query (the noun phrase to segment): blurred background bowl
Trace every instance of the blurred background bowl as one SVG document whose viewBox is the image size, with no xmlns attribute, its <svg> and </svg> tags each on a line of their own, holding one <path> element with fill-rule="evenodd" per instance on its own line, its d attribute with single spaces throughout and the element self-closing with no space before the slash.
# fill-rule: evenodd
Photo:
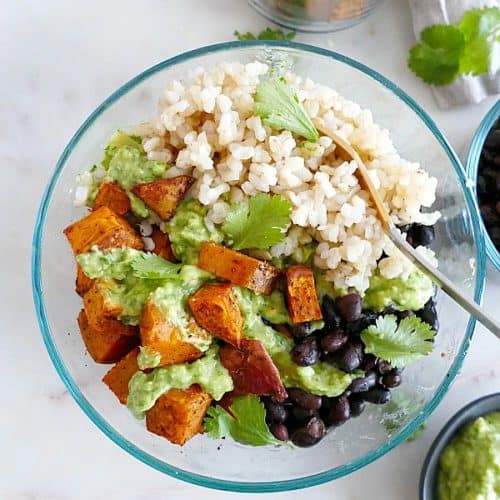
<svg viewBox="0 0 500 500">
<path fill-rule="evenodd" d="M 276 24 L 298 31 L 309 32 L 332 32 L 348 28 L 357 24 L 370 15 L 378 6 L 382 4 L 383 0 L 249 0 L 249 4 L 259 13 Z"/>
<path fill-rule="evenodd" d="M 485 141 L 494 124 L 500 119 L 500 100 L 498 100 L 485 116 L 477 130 L 473 138 L 469 151 L 466 166 L 466 173 L 471 182 L 474 193 L 477 199 L 477 186 L 478 172 L 481 154 Z M 500 270 L 500 254 L 487 231 L 481 216 L 480 224 L 484 234 L 486 251 L 487 256 L 498 270 Z M 500 165 L 498 168 L 497 176 L 500 175 Z"/>
<path fill-rule="evenodd" d="M 459 411 L 452 417 L 448 421 L 434 441 L 431 446 L 424 462 L 420 479 L 420 500 L 437 500 L 437 490 L 439 467 L 439 463 L 442 453 L 451 440 L 461 428 L 477 419 L 478 417 L 483 416 L 495 411 L 500 411 L 500 393 L 495 393 L 476 400 L 470 403 Z"/>
<path fill-rule="evenodd" d="M 228 490 L 253 492 L 278 491 L 307 487 L 347 475 L 380 457 L 412 435 L 442 399 L 461 366 L 475 326 L 474 320 L 446 295 L 438 292 L 436 299 L 441 326 L 432 354 L 405 369 L 402 386 L 393 391 L 393 400 L 388 407 L 371 406 L 359 417 L 329 433 L 317 446 L 305 449 L 248 447 L 230 441 L 214 441 L 201 435 L 188 442 L 182 449 L 151 433 L 118 402 L 101 380 L 108 367 L 91 362 L 85 351 L 75 320 L 82 302 L 74 292 L 75 262 L 62 230 L 83 214 L 73 206 L 75 176 L 101 160 L 103 148 L 114 131 L 135 125 L 154 116 L 157 101 L 168 81 L 186 78 L 198 65 L 208 68 L 222 61 L 238 61 L 245 63 L 258 59 L 271 65 L 290 68 L 298 74 L 334 88 L 345 97 L 372 111 L 375 123 L 390 130 L 395 147 L 403 158 L 417 162 L 439 179 L 435 208 L 444 214 L 435 227 L 436 237 L 433 247 L 440 261 L 440 268 L 469 296 L 480 299 L 485 277 L 484 244 L 472 192 L 466 188 L 463 170 L 454 152 L 428 115 L 397 86 L 364 65 L 334 52 L 302 44 L 257 41 L 223 43 L 188 52 L 160 63 L 127 82 L 100 105 L 80 127 L 63 152 L 48 183 L 36 221 L 33 244 L 32 272 L 34 300 L 43 338 L 53 363 L 72 396 L 93 422 L 112 440 L 139 460 L 169 475 L 199 485 Z"/>
</svg>

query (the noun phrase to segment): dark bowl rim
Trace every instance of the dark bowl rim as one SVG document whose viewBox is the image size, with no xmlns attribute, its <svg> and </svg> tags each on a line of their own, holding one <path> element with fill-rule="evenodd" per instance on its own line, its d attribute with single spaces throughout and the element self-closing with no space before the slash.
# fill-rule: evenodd
<svg viewBox="0 0 500 500">
<path fill-rule="evenodd" d="M 94 408 L 83 395 L 67 370 L 52 338 L 44 303 L 40 263 L 41 259 L 43 232 L 49 204 L 58 179 L 73 148 L 93 122 L 111 105 L 130 90 L 156 72 L 193 58 L 217 52 L 252 47 L 291 49 L 329 58 L 347 65 L 370 77 L 390 91 L 413 111 L 440 144 L 450 161 L 465 196 L 465 205 L 471 217 L 477 266 L 474 290 L 474 300 L 479 304 L 483 293 L 485 277 L 485 256 L 483 236 L 479 228 L 479 216 L 471 192 L 467 189 L 462 166 L 455 152 L 428 114 L 409 96 L 400 88 L 382 75 L 359 62 L 341 54 L 322 48 L 296 42 L 266 41 L 234 41 L 215 44 L 188 51 L 163 61 L 147 69 L 122 85 L 100 104 L 80 126 L 63 151 L 45 189 L 37 215 L 33 234 L 31 268 L 33 298 L 38 321 L 44 342 L 54 367 L 74 400 L 97 427 L 116 444 L 142 462 L 159 471 L 192 484 L 222 490 L 240 492 L 279 492 L 315 486 L 352 473 L 379 458 L 411 436 L 430 415 L 441 401 L 462 365 L 474 332 L 476 318 L 470 317 L 464 334 L 463 341 L 453 363 L 432 398 L 415 418 L 377 449 L 353 462 L 315 474 L 287 480 L 263 482 L 228 481 L 186 471 L 168 464 L 145 452 L 116 431 Z"/>
<path fill-rule="evenodd" d="M 429 483 L 429 474 L 434 473 L 439 464 L 439 460 L 444 449 L 449 443 L 463 427 L 478 418 L 500 410 L 500 392 L 496 392 L 481 397 L 472 401 L 451 416 L 433 441 L 425 458 L 420 475 L 419 486 L 419 496 L 420 500 L 436 500 L 434 494 L 436 485 L 435 482 Z M 482 410 L 483 407 L 487 407 L 487 409 Z M 432 493 L 428 492 L 430 488 Z"/>
</svg>

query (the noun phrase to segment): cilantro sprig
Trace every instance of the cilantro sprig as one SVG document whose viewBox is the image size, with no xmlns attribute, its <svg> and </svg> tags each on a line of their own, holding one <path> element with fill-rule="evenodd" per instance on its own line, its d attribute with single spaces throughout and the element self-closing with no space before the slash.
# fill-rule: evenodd
<svg viewBox="0 0 500 500">
<path fill-rule="evenodd" d="M 93 247 L 91 251 L 77 256 L 77 261 L 81 267 L 86 276 L 93 279 L 100 278 L 122 280 L 132 276 L 142 279 L 158 279 L 171 278 L 176 276 L 180 269 L 180 265 L 172 263 L 161 257 L 152 253 L 148 253 L 129 248 L 101 251 L 97 247 Z"/>
<path fill-rule="evenodd" d="M 212 439 L 216 439 L 224 437 L 231 437 L 238 442 L 255 446 L 276 445 L 284 444 L 272 435 L 265 421 L 266 411 L 259 398 L 253 395 L 241 396 L 233 398 L 233 401 L 229 408 L 231 413 L 219 406 L 210 407 L 204 420 L 205 433 Z"/>
<path fill-rule="evenodd" d="M 445 85 L 451 83 L 460 75 L 481 75 L 490 71 L 494 72 L 499 68 L 492 68 L 493 59 L 493 53 L 499 50 L 500 34 L 500 7 L 488 7 L 468 10 L 457 25 L 433 25 L 423 30 L 420 36 L 421 42 L 410 49 L 408 61 L 409 68 L 426 83 L 434 85 Z"/>
<path fill-rule="evenodd" d="M 291 203 L 278 195 L 271 196 L 261 193 L 249 199 L 248 204 L 236 203 L 230 209 L 222 226 L 222 230 L 229 239 L 229 243 L 234 249 L 239 250 L 251 248 L 267 249 L 285 239 L 285 230 L 290 225 Z"/>
<path fill-rule="evenodd" d="M 319 134 L 294 91 L 287 83 L 284 78 L 280 77 L 264 81 L 259 84 L 253 97 L 255 102 L 254 113 L 262 118 L 263 123 L 276 130 L 288 130 L 297 134 L 305 138 L 310 142 L 314 142 L 319 138 Z"/>
<path fill-rule="evenodd" d="M 365 345 L 365 352 L 389 361 L 394 367 L 403 367 L 416 360 L 431 353 L 433 349 L 433 343 L 429 342 L 434 338 L 435 333 L 431 326 L 421 320 L 417 317 L 409 317 L 405 318 L 398 324 L 396 316 L 392 315 L 386 315 L 377 318 L 375 325 L 371 325 L 361 333 L 361 339 Z"/>
<path fill-rule="evenodd" d="M 252 32 L 241 33 L 235 29 L 234 35 L 237 39 L 241 41 L 252 40 L 268 40 L 289 41 L 293 40 L 296 36 L 296 32 L 292 31 L 286 33 L 280 29 L 276 29 L 266 28 L 260 32 L 256 37 Z"/>
</svg>

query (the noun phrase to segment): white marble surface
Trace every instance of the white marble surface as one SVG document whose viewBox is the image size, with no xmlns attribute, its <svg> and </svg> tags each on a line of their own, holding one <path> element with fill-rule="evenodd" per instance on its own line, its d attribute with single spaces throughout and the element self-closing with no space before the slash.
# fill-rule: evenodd
<svg viewBox="0 0 500 500">
<path fill-rule="evenodd" d="M 148 498 L 203 499 L 233 498 L 237 495 L 207 490 L 176 481 L 136 461 L 99 432 L 72 400 L 52 367 L 41 340 L 32 306 L 29 267 L 32 228 L 42 191 L 60 152 L 82 120 L 119 85 L 146 67 L 180 52 L 203 45 L 232 39 L 233 29 L 257 31 L 268 24 L 240 0 L 103 0 L 47 0 L 3 0 L 0 15 L 0 165 L 4 178 L 0 200 L 2 238 L 0 265 L 0 328 L 2 344 L 0 351 L 1 380 L 0 431 L 0 499 L 144 499 Z M 469 400 L 500 389 L 500 343 L 482 328 L 478 328 L 462 371 L 450 392 L 430 419 L 425 432 L 414 442 L 405 444 L 364 469 L 338 481 L 300 492 L 271 495 L 275 498 L 344 499 L 416 499 L 419 470 L 428 446 L 445 421 Z M 368 64 L 401 86 L 430 113 L 463 159 L 473 133 L 493 100 L 471 107 L 447 111 L 438 111 L 428 88 L 415 79 L 405 67 L 406 52 L 413 42 L 408 6 L 404 0 L 388 0 L 375 16 L 352 30 L 332 35 L 298 35 L 298 40 L 332 48 Z M 484 305 L 498 315 L 500 275 L 489 266 Z"/>
</svg>

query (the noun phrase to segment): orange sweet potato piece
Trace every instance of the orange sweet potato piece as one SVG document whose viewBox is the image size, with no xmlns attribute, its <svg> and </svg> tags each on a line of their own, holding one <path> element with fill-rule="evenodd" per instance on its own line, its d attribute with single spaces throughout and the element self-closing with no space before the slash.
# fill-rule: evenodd
<svg viewBox="0 0 500 500">
<path fill-rule="evenodd" d="M 140 333 L 142 345 L 149 348 L 154 351 L 158 352 L 161 356 L 160 366 L 175 364 L 193 361 L 202 356 L 203 353 L 193 344 L 185 340 L 179 327 L 173 324 L 157 306 L 149 299 L 143 309 L 140 322 Z M 200 337 L 209 338 L 208 334 L 198 326 L 194 320 L 191 320 L 188 325 L 190 334 Z"/>
<path fill-rule="evenodd" d="M 208 284 L 201 287 L 187 300 L 192 313 L 197 323 L 211 334 L 218 337 L 231 344 L 238 346 L 242 334 L 243 318 L 235 296 L 232 289 L 232 285 L 225 283 L 221 284 Z"/>
<path fill-rule="evenodd" d="M 198 385 L 193 385 L 186 390 L 172 389 L 160 397 L 155 404 L 146 414 L 146 426 L 149 431 L 166 438 L 171 442 L 182 446 L 184 444 L 195 435 L 203 431 L 202 423 L 206 413 L 211 403 L 212 399 L 210 395 L 202 390 Z"/>
<path fill-rule="evenodd" d="M 321 320 L 322 316 L 315 285 L 314 277 L 312 269 L 306 266 L 300 265 L 295 265 L 287 268 L 285 272 L 286 284 L 286 293 L 288 309 L 292 323 L 299 323 L 308 321 Z"/>
<path fill-rule="evenodd" d="M 104 206 L 91 212 L 85 217 L 67 227 L 64 232 L 72 248 L 75 255 L 89 251 L 92 246 L 96 245 L 102 250 L 111 248 L 128 247 L 141 250 L 143 246 L 142 240 L 126 220 L 112 211 L 107 207 Z"/>
<path fill-rule="evenodd" d="M 78 263 L 77 265 L 76 288 L 76 292 L 82 297 L 93 285 L 95 280 L 87 277 Z"/>
<path fill-rule="evenodd" d="M 174 214 L 180 202 L 195 181 L 194 177 L 186 175 L 182 175 L 167 179 L 162 179 L 148 183 L 138 184 L 132 188 L 132 192 L 137 196 L 163 220 L 169 220 Z"/>
<path fill-rule="evenodd" d="M 84 307 L 87 319 L 90 326 L 93 330 L 99 331 L 105 333 L 115 333 L 121 335 L 125 335 L 132 336 L 137 335 L 137 327 L 127 325 L 116 319 L 122 310 L 118 305 L 114 304 L 108 300 L 105 293 L 107 284 L 104 280 L 95 280 L 94 285 L 84 294 Z"/>
<path fill-rule="evenodd" d="M 220 348 L 220 361 L 229 372 L 234 382 L 234 389 L 231 394 L 234 396 L 250 394 L 273 396 L 278 400 L 283 400 L 288 396 L 281 380 L 279 372 L 261 342 L 257 340 L 247 339 L 242 338 L 238 348 L 229 345 L 225 345 Z"/>
<path fill-rule="evenodd" d="M 84 310 L 81 310 L 78 319 L 81 335 L 87 350 L 96 363 L 113 363 L 119 360 L 139 343 L 138 336 L 124 335 L 116 331 L 100 331 L 95 329 L 89 324 L 87 316 Z"/>
<path fill-rule="evenodd" d="M 169 238 L 168 234 L 164 233 L 158 228 L 154 227 L 151 237 L 155 245 L 153 252 L 158 255 L 172 262 L 176 262 L 176 260 L 171 247 Z"/>
<path fill-rule="evenodd" d="M 104 206 L 110 209 L 118 215 L 125 215 L 131 208 L 131 202 L 126 192 L 118 184 L 111 182 L 103 182 L 100 187 L 95 199 L 93 206 L 93 210 L 96 210 Z"/>
<path fill-rule="evenodd" d="M 225 279 L 236 285 L 250 289 L 258 293 L 268 294 L 272 293 L 277 280 L 280 274 L 279 270 L 266 262 L 253 258 L 241 253 L 212 242 L 207 242 L 202 245 L 199 256 L 198 267 L 211 273 L 220 278 Z"/>
<path fill-rule="evenodd" d="M 137 362 L 137 357 L 139 353 L 139 348 L 137 346 L 117 362 L 104 376 L 102 380 L 117 397 L 122 404 L 126 404 L 127 398 L 129 393 L 128 384 L 133 375 L 139 370 Z"/>
</svg>

